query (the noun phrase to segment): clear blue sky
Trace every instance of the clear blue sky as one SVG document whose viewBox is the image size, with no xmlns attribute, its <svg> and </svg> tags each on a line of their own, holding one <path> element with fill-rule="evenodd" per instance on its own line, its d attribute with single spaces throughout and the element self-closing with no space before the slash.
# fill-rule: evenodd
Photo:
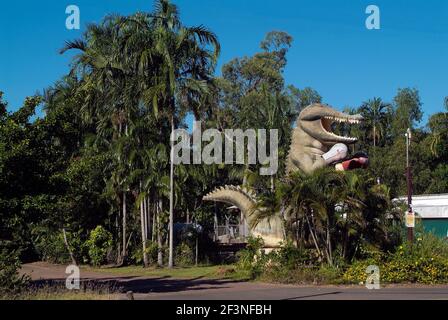
<svg viewBox="0 0 448 320">
<path fill-rule="evenodd" d="M 429 114 L 443 110 L 443 98 L 448 95 L 448 0 L 355 0 L 351 1 L 343 0 L 176 0 L 183 22 L 188 25 L 202 24 L 213 30 L 219 37 L 222 47 L 220 66 L 234 57 L 254 54 L 258 50 L 260 41 L 269 30 L 281 30 L 290 33 L 295 39 L 288 57 L 289 62 L 285 73 L 287 82 L 301 88 L 311 86 L 320 92 L 326 102 L 340 108 L 347 106 L 357 106 L 369 98 L 379 96 L 390 102 L 399 87 L 415 87 L 419 89 L 424 104 L 425 120 Z M 5 92 L 10 111 L 18 108 L 25 97 L 41 91 L 53 83 L 69 70 L 70 55 L 59 55 L 58 51 L 67 39 L 78 38 L 87 23 L 100 21 L 108 13 L 130 14 L 136 11 L 149 11 L 153 5 L 153 0 L 60 0 L 48 1 L 17 0 L 0 2 L 0 90 Z M 81 31 L 70 31 L 65 28 L 65 7 L 70 4 L 76 4 L 81 9 Z M 381 11 L 381 30 L 367 30 L 364 23 L 366 18 L 365 9 L 369 4 L 378 5 Z"/>
</svg>

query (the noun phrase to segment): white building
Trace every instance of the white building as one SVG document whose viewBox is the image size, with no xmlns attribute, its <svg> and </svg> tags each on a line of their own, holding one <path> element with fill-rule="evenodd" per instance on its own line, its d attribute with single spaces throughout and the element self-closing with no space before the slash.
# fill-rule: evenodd
<svg viewBox="0 0 448 320">
<path fill-rule="evenodd" d="M 412 206 L 413 210 L 422 220 L 425 231 L 432 232 L 437 235 L 443 237 L 448 237 L 448 194 L 439 194 L 435 195 L 417 195 L 412 197 Z M 396 200 L 407 202 L 407 197 L 401 197 Z"/>
</svg>

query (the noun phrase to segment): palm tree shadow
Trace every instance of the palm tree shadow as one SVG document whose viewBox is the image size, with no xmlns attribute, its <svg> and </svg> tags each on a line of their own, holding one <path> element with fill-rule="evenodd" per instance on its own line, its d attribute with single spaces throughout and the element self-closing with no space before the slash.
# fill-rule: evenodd
<svg viewBox="0 0 448 320">
<path fill-rule="evenodd" d="M 83 278 L 80 282 L 80 290 L 97 290 L 113 292 L 125 292 L 130 291 L 141 294 L 150 293 L 168 293 L 186 291 L 191 291 L 228 288 L 229 284 L 245 282 L 240 280 L 220 279 L 210 279 L 202 277 L 198 277 L 189 279 L 178 279 L 167 276 L 153 278 L 149 278 L 130 276 L 122 277 L 107 277 L 99 279 Z M 65 289 L 65 279 L 59 278 L 54 279 L 38 280 L 31 281 L 31 286 L 35 288 L 52 288 Z"/>
<path fill-rule="evenodd" d="M 135 293 L 165 293 L 187 291 L 191 291 L 228 288 L 230 283 L 237 283 L 242 281 L 217 279 L 209 279 L 201 277 L 198 277 L 190 279 L 176 279 L 166 276 L 167 277 L 155 278 L 139 278 L 122 281 L 118 281 L 123 291 L 131 291 Z"/>
</svg>

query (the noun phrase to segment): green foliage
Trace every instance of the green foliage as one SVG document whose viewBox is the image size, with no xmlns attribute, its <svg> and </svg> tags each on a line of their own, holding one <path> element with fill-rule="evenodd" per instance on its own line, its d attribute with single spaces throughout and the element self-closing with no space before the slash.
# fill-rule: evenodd
<svg viewBox="0 0 448 320">
<path fill-rule="evenodd" d="M 64 241 L 63 230 L 51 230 L 42 226 L 32 228 L 32 234 L 34 247 L 40 259 L 53 263 L 63 264 L 72 261 Z M 73 254 L 76 261 L 83 263 L 88 262 L 88 255 L 84 240 L 85 238 L 81 231 L 76 232 L 66 231 L 66 235 L 69 248 Z"/>
<path fill-rule="evenodd" d="M 365 282 L 368 275 L 366 272 L 367 267 L 370 265 L 377 265 L 377 267 L 379 263 L 378 260 L 372 259 L 368 259 L 364 260 L 361 260 L 353 262 L 343 276 L 343 280 L 348 283 L 358 284 L 362 283 L 361 284 Z M 383 271 L 380 267 L 380 275 L 381 277 Z"/>
<path fill-rule="evenodd" d="M 62 264 L 70 261 L 70 257 L 65 245 L 63 236 L 62 232 L 51 232 L 50 233 L 48 229 L 44 229 L 42 233 L 38 235 L 35 241 L 35 247 L 38 253 L 42 260 L 54 263 L 58 263 Z"/>
<path fill-rule="evenodd" d="M 89 238 L 86 242 L 86 244 L 91 263 L 95 266 L 99 266 L 106 261 L 108 250 L 110 250 L 112 245 L 112 236 L 110 232 L 105 229 L 101 226 L 97 226 L 95 229 L 90 232 Z"/>
<path fill-rule="evenodd" d="M 145 252 L 148 254 L 149 262 L 149 263 L 154 265 L 155 264 L 157 263 L 157 257 L 159 248 L 156 242 L 152 242 L 150 240 L 147 244 Z"/>
<path fill-rule="evenodd" d="M 261 237 L 247 237 L 247 244 L 246 248 L 242 250 L 237 253 L 238 261 L 236 265 L 237 270 L 240 271 L 245 272 L 249 278 L 253 279 L 259 276 L 262 272 L 266 262 L 266 255 L 262 249 L 264 242 Z"/>
<path fill-rule="evenodd" d="M 393 212 L 388 188 L 384 185 L 378 185 L 369 173 L 361 170 L 345 172 L 338 172 L 331 168 L 324 168 L 309 174 L 295 172 L 282 182 L 277 184 L 276 194 L 274 199 L 262 197 L 258 204 L 259 208 L 270 208 L 270 210 L 261 210 L 262 215 L 269 211 L 277 212 L 283 208 L 287 217 L 286 231 L 298 247 L 314 248 L 319 261 L 325 261 L 330 265 L 342 265 L 351 260 L 360 253 L 357 249 L 362 242 L 366 242 L 378 248 L 385 249 L 393 246 L 396 239 L 393 224 L 399 222 L 398 217 Z M 261 218 L 257 215 L 254 220 Z"/>
<path fill-rule="evenodd" d="M 341 274 L 341 269 L 323 264 L 319 266 L 316 262 L 316 257 L 314 250 L 297 248 L 290 242 L 283 244 L 281 248 L 273 250 L 266 254 L 262 248 L 263 244 L 261 238 L 249 238 L 249 243 L 246 249 L 238 252 L 239 259 L 236 265 L 236 270 L 241 274 L 251 279 L 260 279 L 264 281 L 285 283 L 306 284 L 323 284 L 336 283 L 340 282 Z"/>
<path fill-rule="evenodd" d="M 270 256 L 271 261 L 288 270 L 292 270 L 304 266 L 309 266 L 317 262 L 313 256 L 314 250 L 298 248 L 291 242 L 286 242 L 281 248 L 272 252 Z"/>
<path fill-rule="evenodd" d="M 380 281 L 383 283 L 397 283 L 406 282 L 430 284 L 445 283 L 448 281 L 448 242 L 437 237 L 431 234 L 424 234 L 421 238 L 417 238 L 414 244 L 405 243 L 399 247 L 396 252 L 388 254 L 377 255 L 368 259 L 354 262 L 343 275 L 343 281 L 350 283 L 359 283 L 366 281 L 366 268 L 370 265 L 377 265 L 380 269 Z"/>
<path fill-rule="evenodd" d="M 406 193 L 406 182 L 404 178 L 406 145 L 403 134 L 408 127 L 413 130 L 410 159 L 413 167 L 414 193 L 448 193 L 447 141 L 448 137 L 448 112 L 441 112 L 430 116 L 427 127 L 417 128 L 422 116 L 422 102 L 417 89 L 401 88 L 390 103 L 378 98 L 369 99 L 359 107 L 348 108 L 350 113 L 361 113 L 366 120 L 360 127 L 338 124 L 335 131 L 360 138 L 351 151 L 368 151 L 371 166 L 367 170 L 341 173 L 327 168 L 311 176 L 283 176 L 294 120 L 299 112 L 309 104 L 323 101 L 322 95 L 308 86 L 300 89 L 286 83 L 284 77 L 288 52 L 294 40 L 286 32 L 272 31 L 260 42 L 260 50 L 251 56 L 236 58 L 224 64 L 220 77 L 213 78 L 220 47 L 216 35 L 202 26 L 190 28 L 183 25 L 176 7 L 168 1 L 158 0 L 153 12 L 122 16 L 110 15 L 98 24 L 89 26 L 81 39 L 68 43 L 62 51 L 77 50 L 70 73 L 45 92 L 44 97 L 28 97 L 16 112 L 8 112 L 0 91 L 0 236 L 11 242 L 23 260 L 42 259 L 60 263 L 70 261 L 61 230 L 66 225 L 68 243 L 78 261 L 101 265 L 111 247 L 117 252 L 124 239 L 128 243 L 133 262 L 141 264 L 142 254 L 141 236 L 136 202 L 146 199 L 152 224 L 148 226 L 151 239 L 161 238 L 163 256 L 166 261 L 169 187 L 169 136 L 171 122 L 182 128 L 186 112 L 190 112 L 208 128 L 262 128 L 279 130 L 279 174 L 271 178 L 257 175 L 257 166 L 177 166 L 174 188 L 177 221 L 185 221 L 187 213 L 208 232 L 214 227 L 214 213 L 222 213 L 222 208 L 201 202 L 205 191 L 221 185 L 245 183 L 259 194 L 266 215 L 278 214 L 279 210 L 292 221 L 285 227 L 288 235 L 300 248 L 287 241 L 281 249 L 265 254 L 261 239 L 250 239 L 247 248 L 239 253 L 238 269 L 247 271 L 251 278 L 263 276 L 313 281 L 336 278 L 342 267 L 354 260 L 352 280 L 360 278 L 365 261 L 375 260 L 385 265 L 385 279 L 389 281 L 440 281 L 445 262 L 444 253 L 435 257 L 427 253 L 442 245 L 425 239 L 413 247 L 396 250 L 401 222 L 391 206 L 390 199 Z M 181 265 L 191 265 L 194 257 L 191 240 L 176 247 L 176 262 Z M 148 241 L 146 251 L 151 265 L 157 262 L 158 244 Z M 200 254 L 215 250 L 210 240 L 203 236 L 199 238 Z M 46 114 L 41 118 L 32 120 L 36 109 L 42 102 Z M 412 269 L 412 277 L 402 273 L 401 268 Z M 123 206 L 127 209 L 127 220 L 123 221 Z"/>
<path fill-rule="evenodd" d="M 385 253 L 372 246 L 364 245 L 359 249 L 364 259 L 356 260 L 346 267 L 333 266 L 317 263 L 313 256 L 313 250 L 301 250 L 288 243 L 283 245 L 280 249 L 274 250 L 266 255 L 260 248 L 261 243 L 255 239 L 251 239 L 251 246 L 239 253 L 239 260 L 236 266 L 238 272 L 242 272 L 251 279 L 257 278 L 266 281 L 301 284 L 316 284 L 365 283 L 367 277 L 366 270 L 369 265 L 377 265 L 380 269 L 380 282 L 385 283 L 409 283 L 442 284 L 448 282 L 448 242 L 430 234 L 424 234 L 412 245 L 406 243 L 400 246 L 395 252 Z"/>
<path fill-rule="evenodd" d="M 156 265 L 157 263 L 158 252 L 159 248 L 156 242 L 148 241 L 147 241 L 146 245 L 146 249 L 145 251 L 148 256 L 148 261 L 149 265 Z M 131 257 L 133 262 L 139 265 L 143 263 L 143 257 L 142 250 L 140 245 L 138 245 L 138 246 L 133 252 Z M 166 247 L 161 249 L 165 252 L 166 251 Z"/>
<path fill-rule="evenodd" d="M 176 247 L 175 258 L 175 264 L 179 266 L 190 266 L 194 264 L 194 254 L 193 250 L 187 243 L 183 242 Z"/>
<path fill-rule="evenodd" d="M 21 266 L 21 263 L 19 257 L 19 252 L 10 248 L 10 246 L 0 241 L 0 297 L 4 295 L 9 297 L 13 296 L 21 292 L 29 282 L 29 277 L 25 275 L 19 275 L 18 272 Z"/>
<path fill-rule="evenodd" d="M 397 136 L 401 133 L 406 131 L 407 128 L 415 128 L 415 123 L 421 120 L 423 113 L 421 109 L 422 104 L 420 98 L 418 90 L 414 88 L 400 88 L 394 98 L 395 110 L 394 118 L 392 126 L 395 134 Z"/>
</svg>

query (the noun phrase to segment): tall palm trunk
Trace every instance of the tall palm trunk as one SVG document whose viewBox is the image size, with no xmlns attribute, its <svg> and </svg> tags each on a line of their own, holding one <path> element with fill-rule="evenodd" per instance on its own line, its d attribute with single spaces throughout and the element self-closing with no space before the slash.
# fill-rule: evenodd
<svg viewBox="0 0 448 320">
<path fill-rule="evenodd" d="M 305 212 L 305 216 L 309 229 L 309 231 L 310 233 L 314 244 L 319 256 L 321 257 L 322 255 L 321 251 L 318 244 L 317 238 L 315 234 L 312 226 L 311 225 L 309 218 L 307 214 L 307 212 Z"/>
<path fill-rule="evenodd" d="M 163 267 L 163 248 L 161 231 L 160 220 L 160 216 L 163 210 L 163 201 L 160 197 L 158 201 L 157 216 L 157 235 L 158 253 L 157 262 L 159 267 Z"/>
<path fill-rule="evenodd" d="M 145 196 L 142 200 L 143 211 L 143 215 L 144 225 L 143 224 L 145 240 L 147 241 L 148 239 L 148 226 L 147 209 L 147 205 L 146 198 Z"/>
<path fill-rule="evenodd" d="M 121 247 L 121 241 L 120 243 L 121 235 L 121 231 L 120 224 L 119 222 L 121 217 L 120 216 L 121 211 L 119 205 L 119 209 L 115 219 L 116 236 L 117 242 L 116 240 L 117 246 L 117 251 L 116 263 L 117 265 L 121 264 L 122 259 L 121 258 L 121 252 L 122 254 Z"/>
<path fill-rule="evenodd" d="M 153 223 L 151 220 L 150 208 L 151 208 L 149 197 L 146 197 L 145 200 L 145 208 L 146 226 L 146 238 L 148 241 L 151 235 L 151 223 Z"/>
<path fill-rule="evenodd" d="M 373 146 L 376 147 L 376 126 L 374 123 L 373 130 Z"/>
<path fill-rule="evenodd" d="M 295 233 L 296 239 L 296 247 L 299 248 L 300 246 L 300 221 L 298 217 L 298 211 L 299 210 L 295 209 L 296 226 L 296 235 Z"/>
<path fill-rule="evenodd" d="M 330 231 L 330 227 L 329 222 L 326 227 L 326 235 L 327 249 L 326 247 L 327 255 L 327 260 L 330 266 L 332 266 L 333 265 L 332 252 L 331 238 Z"/>
<path fill-rule="evenodd" d="M 127 214 L 126 197 L 126 193 L 127 192 L 123 191 L 123 196 L 122 211 L 123 209 L 122 216 L 122 258 L 121 256 L 122 263 L 124 263 L 126 259 L 127 255 L 127 248 L 126 237 L 126 233 L 127 225 L 126 227 L 127 221 Z"/>
<path fill-rule="evenodd" d="M 152 224 L 151 237 L 151 241 L 154 243 L 157 230 L 156 228 L 158 227 L 157 222 L 157 217 L 158 205 L 157 198 L 152 209 Z M 151 209 L 150 212 L 151 214 Z"/>
<path fill-rule="evenodd" d="M 144 197 L 141 201 L 140 206 L 141 230 L 142 236 L 142 249 L 144 266 L 148 268 L 148 256 L 146 250 L 147 234 L 146 230 L 146 226 L 145 207 L 146 207 L 145 203 L 145 199 Z"/>
<path fill-rule="evenodd" d="M 171 117 L 171 123 L 170 146 L 170 188 L 169 211 L 169 258 L 168 267 L 173 269 L 174 263 L 173 259 L 174 249 L 174 232 L 173 228 L 174 222 L 174 214 L 173 210 L 174 202 L 174 160 L 174 142 L 172 138 L 171 140 L 171 135 L 174 131 L 174 114 Z"/>
<path fill-rule="evenodd" d="M 343 242 L 343 246 L 342 244 L 343 249 L 342 256 L 345 261 L 347 254 L 347 252 L 348 237 L 348 230 L 347 225 L 344 225 Z"/>
</svg>

